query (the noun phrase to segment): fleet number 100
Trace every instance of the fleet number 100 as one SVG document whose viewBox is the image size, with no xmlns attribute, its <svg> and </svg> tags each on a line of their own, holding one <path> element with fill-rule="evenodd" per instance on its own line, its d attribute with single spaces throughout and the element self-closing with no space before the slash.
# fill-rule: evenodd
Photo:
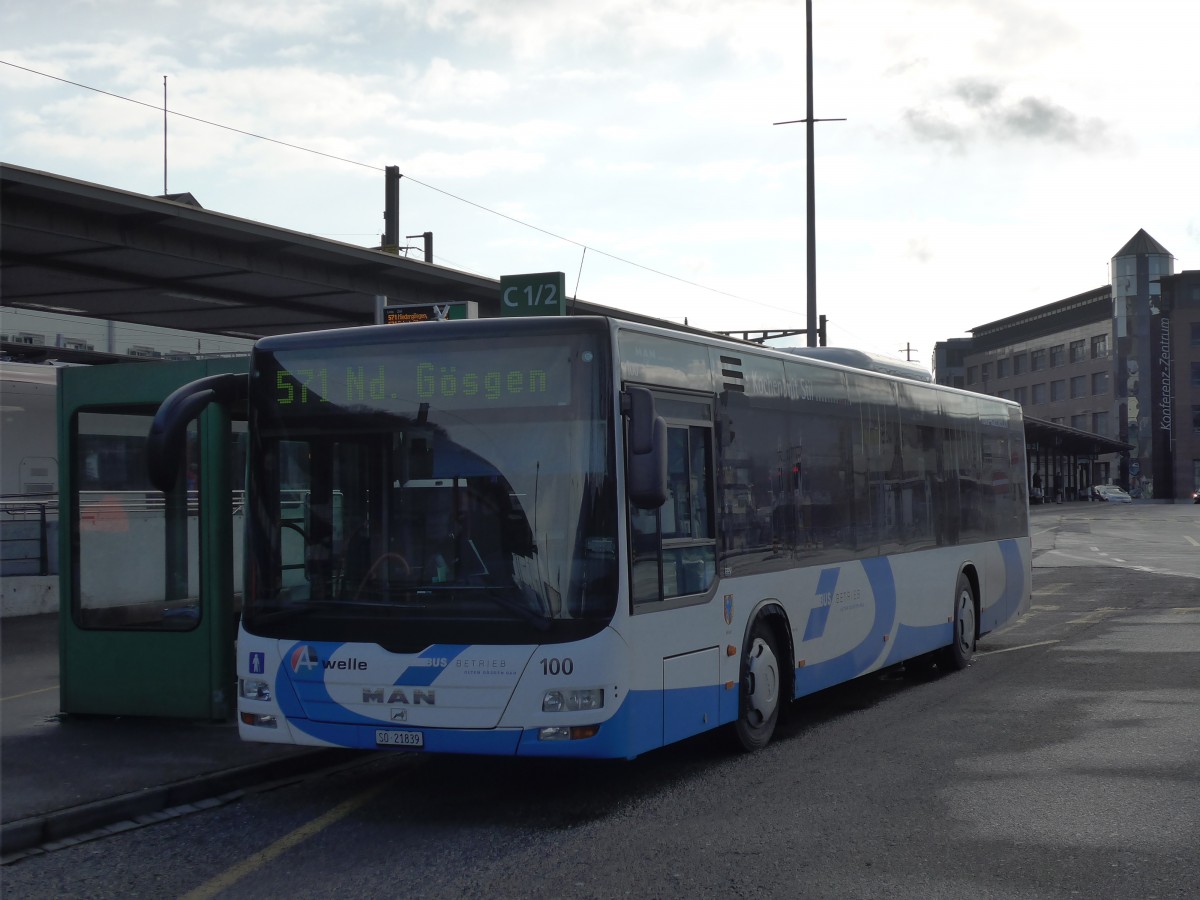
<svg viewBox="0 0 1200 900">
<path fill-rule="evenodd" d="M 544 658 L 540 661 L 543 671 L 543 675 L 571 675 L 573 671 L 573 660 L 568 657 L 563 659 L 555 658 Z"/>
</svg>

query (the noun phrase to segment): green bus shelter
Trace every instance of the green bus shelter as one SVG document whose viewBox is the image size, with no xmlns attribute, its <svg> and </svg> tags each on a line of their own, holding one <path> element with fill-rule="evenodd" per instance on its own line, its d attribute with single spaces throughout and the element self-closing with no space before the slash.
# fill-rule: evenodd
<svg viewBox="0 0 1200 900">
<path fill-rule="evenodd" d="M 236 709 L 234 647 L 240 597 L 241 509 L 245 448 L 244 412 L 211 405 L 192 426 L 175 488 L 167 495 L 151 487 L 144 453 L 150 424 L 160 402 L 181 385 L 208 375 L 246 372 L 246 357 L 170 362 L 144 362 L 62 368 L 58 395 L 60 479 L 60 691 L 62 712 L 223 720 Z"/>
</svg>

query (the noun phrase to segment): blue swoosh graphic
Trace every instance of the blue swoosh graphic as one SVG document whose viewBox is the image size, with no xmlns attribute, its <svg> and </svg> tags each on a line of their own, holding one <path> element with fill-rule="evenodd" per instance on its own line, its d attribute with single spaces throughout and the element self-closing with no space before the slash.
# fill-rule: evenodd
<svg viewBox="0 0 1200 900">
<path fill-rule="evenodd" d="M 835 591 L 840 571 L 840 566 L 822 570 L 816 590 L 818 605 L 810 611 L 802 641 L 817 639 L 823 636 L 832 604 L 832 595 Z"/>
<path fill-rule="evenodd" d="M 817 690 L 843 682 L 860 674 L 877 659 L 883 647 L 883 640 L 895 618 L 897 600 L 894 576 L 888 559 L 880 557 L 861 561 L 873 595 L 875 615 L 871 628 L 857 646 L 834 658 L 797 669 L 795 680 L 795 696 L 799 697 Z"/>
</svg>

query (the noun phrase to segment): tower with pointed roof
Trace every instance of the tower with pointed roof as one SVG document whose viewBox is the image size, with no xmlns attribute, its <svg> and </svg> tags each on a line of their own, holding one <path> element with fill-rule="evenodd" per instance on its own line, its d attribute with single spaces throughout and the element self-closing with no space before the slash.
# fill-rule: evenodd
<svg viewBox="0 0 1200 900">
<path fill-rule="evenodd" d="M 1164 334 L 1169 341 L 1169 315 L 1162 309 L 1160 277 L 1173 274 L 1174 260 L 1170 253 L 1143 229 L 1139 230 L 1113 257 L 1111 263 L 1113 308 L 1114 392 L 1119 439 L 1133 445 L 1126 462 L 1122 463 L 1121 481 L 1127 484 L 1136 497 L 1171 497 L 1173 493 L 1170 402 L 1172 391 L 1169 353 L 1164 362 L 1160 349 Z"/>
</svg>

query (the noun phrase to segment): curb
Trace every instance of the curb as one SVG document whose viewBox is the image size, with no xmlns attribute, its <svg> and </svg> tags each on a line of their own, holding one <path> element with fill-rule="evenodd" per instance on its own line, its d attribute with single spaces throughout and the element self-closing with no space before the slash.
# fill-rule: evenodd
<svg viewBox="0 0 1200 900">
<path fill-rule="evenodd" d="M 172 816 L 162 814 L 166 811 L 180 809 L 181 813 L 218 805 L 235 799 L 249 789 L 294 778 L 347 763 L 363 756 L 358 750 L 323 749 L 301 752 L 282 758 L 214 772 L 165 785 L 133 792 L 3 824 L 0 828 L 0 856 L 4 865 L 23 857 L 32 849 L 64 842 L 92 832 L 113 833 Z"/>
</svg>

